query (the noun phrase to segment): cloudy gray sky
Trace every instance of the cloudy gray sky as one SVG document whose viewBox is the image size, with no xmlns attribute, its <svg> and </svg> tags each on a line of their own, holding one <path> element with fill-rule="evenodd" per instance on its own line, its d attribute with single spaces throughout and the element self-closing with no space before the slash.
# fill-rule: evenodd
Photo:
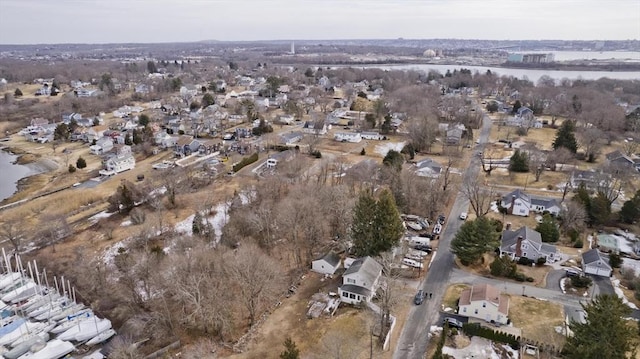
<svg viewBox="0 0 640 359">
<path fill-rule="evenodd" d="M 530 39 L 562 39 L 593 40 L 640 39 L 640 0 L 356 0 L 0 0 L 0 44 L 143 42 L 180 42 L 206 40 L 342 39 L 395 38 Z"/>
</svg>

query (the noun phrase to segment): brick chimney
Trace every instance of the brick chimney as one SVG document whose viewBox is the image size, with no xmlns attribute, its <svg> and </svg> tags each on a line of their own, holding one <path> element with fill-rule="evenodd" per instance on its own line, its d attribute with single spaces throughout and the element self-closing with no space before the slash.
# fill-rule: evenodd
<svg viewBox="0 0 640 359">
<path fill-rule="evenodd" d="M 516 244 L 515 253 L 516 257 L 521 257 L 522 255 L 522 244 L 523 238 L 522 236 L 518 236 Z"/>
<path fill-rule="evenodd" d="M 514 210 L 515 203 L 516 197 L 515 195 L 512 195 L 511 204 L 509 209 L 508 210 L 508 214 L 512 215 Z"/>
</svg>

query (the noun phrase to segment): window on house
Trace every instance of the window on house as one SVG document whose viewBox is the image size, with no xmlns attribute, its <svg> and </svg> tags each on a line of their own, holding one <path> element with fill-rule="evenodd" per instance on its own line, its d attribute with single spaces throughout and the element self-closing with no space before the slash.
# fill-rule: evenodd
<svg viewBox="0 0 640 359">
<path fill-rule="evenodd" d="M 354 299 L 355 299 L 355 294 L 351 293 L 349 294 L 349 298 Z"/>
<path fill-rule="evenodd" d="M 474 314 L 478 314 L 478 309 L 475 309 Z"/>
<path fill-rule="evenodd" d="M 522 246 L 523 249 L 528 249 L 528 245 L 524 244 Z"/>
<path fill-rule="evenodd" d="M 483 308 L 486 308 L 486 302 L 483 302 L 483 306 L 482 304 Z"/>
<path fill-rule="evenodd" d="M 355 279 L 347 278 L 347 283 L 351 283 L 355 284 Z"/>
<path fill-rule="evenodd" d="M 467 312 L 467 308 L 465 306 L 463 309 L 464 314 L 465 313 Z"/>
<path fill-rule="evenodd" d="M 527 257 L 527 253 L 525 251 L 522 256 L 523 257 Z"/>
<path fill-rule="evenodd" d="M 347 297 L 348 297 L 348 293 L 347 292 L 343 292 L 342 295 L 342 296 Z"/>
</svg>

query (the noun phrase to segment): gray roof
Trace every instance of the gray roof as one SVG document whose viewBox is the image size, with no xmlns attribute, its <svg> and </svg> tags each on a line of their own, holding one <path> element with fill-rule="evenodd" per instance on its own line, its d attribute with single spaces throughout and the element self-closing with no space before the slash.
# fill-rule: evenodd
<svg viewBox="0 0 640 359">
<path fill-rule="evenodd" d="M 600 266 L 610 269 L 611 269 L 610 265 L 608 263 L 608 259 L 603 256 L 598 249 L 594 248 L 582 254 L 582 261 L 584 265 L 588 265 L 600 261 Z"/>
<path fill-rule="evenodd" d="M 331 251 L 322 257 L 317 259 L 318 260 L 323 260 L 331 265 L 331 266 L 336 267 L 340 262 L 340 258 L 337 254 L 332 251 Z"/>
<path fill-rule="evenodd" d="M 368 297 L 370 295 L 371 291 L 368 289 L 360 286 L 348 284 L 343 284 L 345 285 L 340 286 L 340 290 L 348 292 L 358 294 Z"/>
<path fill-rule="evenodd" d="M 516 244 L 517 238 L 521 236 L 528 241 L 534 246 L 536 250 L 540 251 L 542 243 L 542 241 L 540 233 L 526 226 L 522 227 L 516 231 L 506 230 L 503 232 L 501 245 L 501 249 L 507 249 L 512 246 Z"/>
<path fill-rule="evenodd" d="M 531 197 L 531 204 L 534 205 L 539 205 L 548 208 L 555 206 L 559 207 L 559 205 L 556 199 L 552 198 L 538 197 Z"/>
<path fill-rule="evenodd" d="M 416 167 L 420 169 L 425 168 L 427 167 L 432 169 L 437 172 L 441 172 L 442 167 L 439 163 L 429 158 L 416 162 Z"/>
<path fill-rule="evenodd" d="M 519 189 L 517 189 L 502 197 L 502 202 L 505 203 L 510 203 L 513 197 L 518 198 L 520 198 L 528 202 L 532 202 L 530 196 L 523 191 Z"/>
<path fill-rule="evenodd" d="M 371 257 L 367 256 L 367 257 L 359 259 L 353 262 L 351 266 L 346 270 L 343 276 L 347 276 L 351 274 L 358 273 L 361 275 L 366 283 L 374 283 L 378 277 L 382 269 L 381 265 Z"/>
</svg>

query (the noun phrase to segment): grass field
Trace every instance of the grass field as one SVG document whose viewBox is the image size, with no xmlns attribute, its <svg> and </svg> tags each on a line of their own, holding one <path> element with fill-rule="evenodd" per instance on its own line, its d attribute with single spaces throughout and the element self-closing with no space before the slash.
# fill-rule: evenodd
<svg viewBox="0 0 640 359">
<path fill-rule="evenodd" d="M 522 329 L 522 336 L 530 340 L 553 345 L 558 348 L 564 346 L 565 337 L 554 330 L 554 326 L 562 326 L 564 322 L 564 312 L 562 306 L 558 304 L 526 297 L 514 296 L 510 296 L 510 305 L 509 316 L 514 326 Z"/>
</svg>

